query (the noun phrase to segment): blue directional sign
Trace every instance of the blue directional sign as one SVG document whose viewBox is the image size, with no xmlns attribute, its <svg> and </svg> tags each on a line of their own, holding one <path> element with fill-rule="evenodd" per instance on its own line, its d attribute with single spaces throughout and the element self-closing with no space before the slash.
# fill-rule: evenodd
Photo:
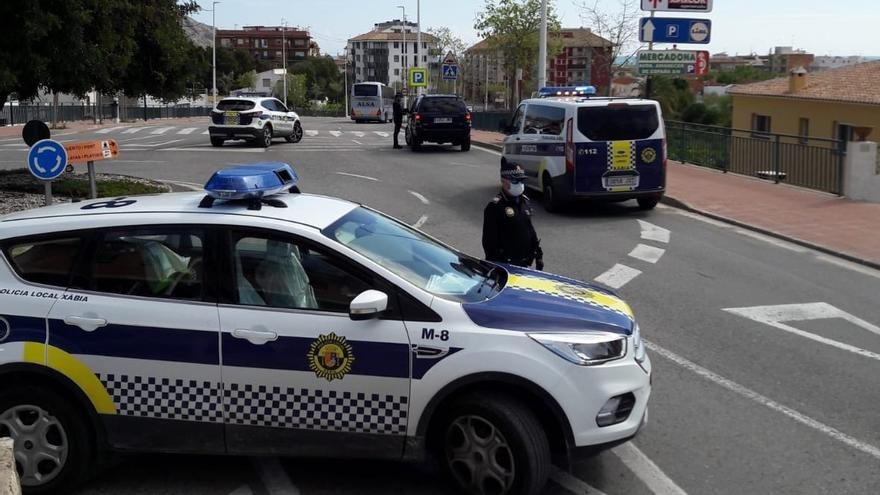
<svg viewBox="0 0 880 495">
<path fill-rule="evenodd" d="M 456 80 L 458 72 L 458 65 L 454 64 L 444 64 L 441 66 L 442 78 L 445 80 Z"/>
<path fill-rule="evenodd" d="M 37 142 L 31 147 L 27 157 L 28 167 L 31 173 L 37 178 L 43 180 L 52 180 L 58 177 L 64 172 L 68 162 L 68 156 L 66 150 L 59 142 L 49 139 L 44 139 Z"/>
<path fill-rule="evenodd" d="M 640 42 L 671 43 L 709 44 L 711 37 L 711 21 L 706 19 L 666 18 L 656 17 L 652 18 L 641 18 L 640 23 Z"/>
</svg>

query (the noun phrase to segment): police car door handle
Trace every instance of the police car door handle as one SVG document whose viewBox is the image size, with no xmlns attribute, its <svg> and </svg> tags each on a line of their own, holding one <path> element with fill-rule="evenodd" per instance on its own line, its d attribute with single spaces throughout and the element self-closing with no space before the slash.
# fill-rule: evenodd
<svg viewBox="0 0 880 495">
<path fill-rule="evenodd" d="M 232 333 L 233 337 L 247 340 L 249 343 L 256 345 L 261 345 L 271 341 L 276 341 L 278 336 L 276 332 L 245 329 L 235 329 Z"/>
<path fill-rule="evenodd" d="M 107 320 L 102 318 L 94 318 L 75 316 L 68 316 L 64 318 L 64 322 L 69 325 L 78 327 L 85 331 L 90 332 L 107 325 Z"/>
</svg>

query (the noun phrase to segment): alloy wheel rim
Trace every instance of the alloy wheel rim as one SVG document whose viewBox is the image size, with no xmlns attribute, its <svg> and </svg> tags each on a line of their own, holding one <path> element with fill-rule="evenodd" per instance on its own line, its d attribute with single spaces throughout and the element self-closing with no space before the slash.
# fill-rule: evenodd
<svg viewBox="0 0 880 495">
<path fill-rule="evenodd" d="M 472 493 L 482 495 L 500 495 L 510 492 L 516 474 L 514 459 L 510 445 L 498 428 L 485 418 L 474 415 L 460 416 L 447 427 L 445 442 L 445 452 L 446 460 L 451 472 L 458 482 Z"/>
<path fill-rule="evenodd" d="M 0 416 L 0 436 L 10 436 L 14 442 L 14 455 L 22 486 L 39 486 L 50 482 L 59 475 L 66 463 L 69 451 L 69 444 L 66 431 L 59 420 L 40 407 L 33 405 L 18 405 L 4 411 Z"/>
<path fill-rule="evenodd" d="M 264 129 L 264 141 L 267 145 L 271 144 L 272 136 L 272 131 L 267 127 L 265 128 Z"/>
<path fill-rule="evenodd" d="M 296 140 L 299 141 L 301 138 L 303 133 L 302 128 L 300 124 L 296 124 L 294 128 L 294 135 Z"/>
</svg>

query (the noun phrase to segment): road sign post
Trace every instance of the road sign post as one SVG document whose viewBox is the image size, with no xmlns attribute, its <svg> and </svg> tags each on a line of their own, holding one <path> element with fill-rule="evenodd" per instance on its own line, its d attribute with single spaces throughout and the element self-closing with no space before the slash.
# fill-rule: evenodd
<svg viewBox="0 0 880 495">
<path fill-rule="evenodd" d="M 708 44 L 711 39 L 711 21 L 706 19 L 666 18 L 651 17 L 641 19 L 639 33 L 640 41 L 650 43 L 675 43 L 698 44 Z"/>
<path fill-rule="evenodd" d="M 118 146 L 115 140 L 97 140 L 95 141 L 83 141 L 67 143 L 65 147 L 68 154 L 68 163 L 87 163 L 90 189 L 90 198 L 97 198 L 96 179 L 96 175 L 94 162 L 109 159 L 115 159 L 118 155 Z"/>
<path fill-rule="evenodd" d="M 712 12 L 713 0 L 641 0 L 641 10 L 654 12 L 655 11 L 688 12 Z"/>
</svg>

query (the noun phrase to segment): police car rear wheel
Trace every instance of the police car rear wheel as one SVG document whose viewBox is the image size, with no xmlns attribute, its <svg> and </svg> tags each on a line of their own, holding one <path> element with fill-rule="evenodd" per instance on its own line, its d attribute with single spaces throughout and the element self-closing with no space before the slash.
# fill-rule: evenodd
<svg viewBox="0 0 880 495">
<path fill-rule="evenodd" d="M 443 449 L 444 468 L 463 492 L 474 495 L 534 495 L 540 492 L 548 476 L 550 464 L 550 453 L 549 444 L 544 431 L 532 412 L 516 400 L 503 395 L 482 394 L 461 399 L 452 407 L 444 428 Z"/>
<path fill-rule="evenodd" d="M 12 437 L 15 443 L 15 460 L 21 483 L 25 494 L 36 494 L 52 492 L 62 487 L 69 487 L 82 477 L 92 453 L 92 444 L 85 424 L 63 398 L 46 389 L 30 387 L 13 387 L 0 394 L 0 437 Z"/>
</svg>

